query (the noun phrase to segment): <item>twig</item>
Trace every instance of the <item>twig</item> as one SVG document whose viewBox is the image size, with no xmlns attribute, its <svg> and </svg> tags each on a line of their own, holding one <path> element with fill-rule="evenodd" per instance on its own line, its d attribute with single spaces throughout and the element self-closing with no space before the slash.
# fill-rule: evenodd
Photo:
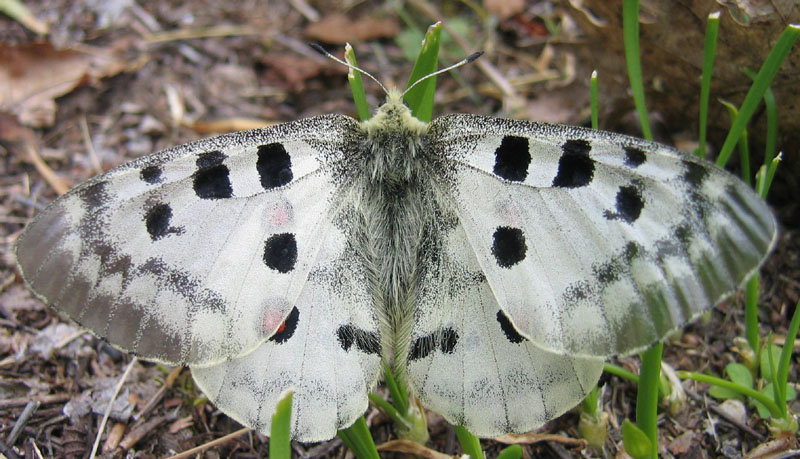
<svg viewBox="0 0 800 459">
<path fill-rule="evenodd" d="M 63 394 L 57 394 L 35 397 L 32 399 L 39 402 L 42 404 L 49 404 L 69 401 L 74 395 L 65 393 Z M 0 400 L 0 410 L 27 405 L 31 401 L 31 397 L 21 397 L 12 399 Z"/>
<path fill-rule="evenodd" d="M 166 394 L 167 390 L 171 388 L 175 380 L 184 368 L 182 366 L 178 366 L 168 375 L 165 382 L 144 406 L 138 414 L 134 415 L 134 420 L 143 419 L 163 397 Z"/>
<path fill-rule="evenodd" d="M 6 440 L 8 444 L 13 446 L 27 423 L 41 403 L 35 400 L 31 400 L 26 405 L 24 409 L 17 419 L 14 426 L 8 436 Z"/>
<path fill-rule="evenodd" d="M 243 428 L 239 430 L 191 449 L 170 457 L 169 459 L 180 459 L 187 458 L 200 453 L 208 449 L 225 443 L 230 440 L 252 431 L 250 428 Z"/>
<path fill-rule="evenodd" d="M 158 416 L 151 419 L 146 422 L 139 425 L 132 429 L 119 444 L 120 447 L 126 450 L 133 448 L 144 436 L 168 420 L 166 416 Z"/>
<path fill-rule="evenodd" d="M 95 173 L 99 174 L 103 173 L 103 169 L 93 144 L 87 121 L 85 116 L 82 116 L 79 123 L 85 147 L 89 156 L 93 168 Z"/>
<path fill-rule="evenodd" d="M 716 405 L 710 405 L 706 403 L 704 398 L 692 390 L 686 388 L 685 392 L 695 401 L 704 403 L 708 408 L 708 409 L 740 429 L 748 433 L 760 441 L 764 442 L 766 438 L 761 434 L 753 429 L 749 426 L 739 421 L 727 413 Z"/>
<path fill-rule="evenodd" d="M 21 459 L 19 455 L 10 447 L 4 442 L 0 439 L 0 453 L 4 454 L 8 459 Z"/>
<path fill-rule="evenodd" d="M 40 156 L 37 149 L 33 145 L 27 144 L 25 148 L 29 160 L 50 186 L 60 195 L 64 194 L 70 189 L 53 171 L 44 161 Z"/>
<path fill-rule="evenodd" d="M 134 357 L 129 364 L 119 381 L 112 396 L 100 425 L 99 424 L 97 435 L 90 454 L 90 459 L 94 459 L 96 455 L 103 432 L 113 407 L 113 405 L 123 385 L 134 365 L 137 361 L 137 357 Z"/>
</svg>

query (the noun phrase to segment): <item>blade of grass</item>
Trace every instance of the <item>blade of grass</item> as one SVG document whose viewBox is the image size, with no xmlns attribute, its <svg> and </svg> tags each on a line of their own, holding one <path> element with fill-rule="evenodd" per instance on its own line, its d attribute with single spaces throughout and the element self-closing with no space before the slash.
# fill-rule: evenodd
<svg viewBox="0 0 800 459">
<path fill-rule="evenodd" d="M 774 78 L 783 62 L 800 34 L 800 25 L 789 24 L 784 30 L 759 71 L 757 76 L 750 88 L 740 108 L 739 113 L 728 134 L 720 151 L 720 155 L 717 159 L 717 165 L 725 167 L 745 127 L 748 123 L 764 94 Z"/>
<path fill-rule="evenodd" d="M 718 35 L 720 11 L 709 13 L 707 21 L 705 35 L 704 56 L 701 83 L 700 105 L 699 112 L 699 125 L 698 148 L 695 153 L 701 158 L 705 158 L 706 154 L 707 121 L 710 95 L 710 89 Z"/>
<path fill-rule="evenodd" d="M 438 55 L 442 26 L 440 21 L 429 27 L 425 35 L 420 52 L 406 86 L 408 88 L 411 84 L 437 70 Z M 406 94 L 403 98 L 409 106 L 414 116 L 424 122 L 428 122 L 432 119 L 434 94 L 436 86 L 436 76 L 421 83 Z"/>
<path fill-rule="evenodd" d="M 598 106 L 599 102 L 598 89 L 598 77 L 597 70 L 593 70 L 591 74 L 590 81 L 590 95 L 591 117 L 591 123 L 592 129 L 598 129 L 599 123 L 599 111 Z"/>
<path fill-rule="evenodd" d="M 276 405 L 276 410 L 272 417 L 270 432 L 269 447 L 270 458 L 281 459 L 291 459 L 290 426 L 292 407 L 293 391 L 287 390 L 280 396 Z"/>
<path fill-rule="evenodd" d="M 625 51 L 625 56 L 634 102 L 640 121 L 643 137 L 648 140 L 652 140 L 653 136 L 650 128 L 645 100 L 644 88 L 641 68 L 639 42 L 639 4 L 638 0 L 623 0 L 623 36 Z"/>
<path fill-rule="evenodd" d="M 371 116 L 367 101 L 361 73 L 353 70 L 354 69 L 348 69 L 348 80 L 353 98 L 360 121 L 367 121 Z M 357 62 L 354 51 L 351 45 L 348 42 L 345 46 L 345 53 L 344 55 L 345 61 L 357 67 Z"/>
<path fill-rule="evenodd" d="M 637 389 L 636 424 L 648 437 L 651 442 L 651 458 L 658 459 L 658 437 L 657 416 L 659 384 L 661 365 L 661 358 L 663 350 L 663 343 L 659 343 L 642 353 L 640 379 Z"/>
<path fill-rule="evenodd" d="M 380 459 L 379 455 L 363 415 L 350 427 L 346 429 L 340 430 L 337 434 L 358 459 Z"/>
<path fill-rule="evenodd" d="M 786 415 L 786 387 L 788 380 L 788 375 L 794 344 L 800 325 L 800 301 L 798 301 L 789 326 L 782 352 L 779 359 L 776 378 L 773 383 L 782 387 L 783 403 L 782 409 Z"/>
<path fill-rule="evenodd" d="M 396 378 L 392 369 L 388 364 L 384 364 L 384 378 L 392 400 L 392 404 L 401 415 L 405 415 L 408 411 L 408 396 L 403 383 Z"/>
<path fill-rule="evenodd" d="M 759 285 L 760 273 L 756 273 L 747 281 L 746 292 L 745 315 L 745 336 L 752 350 L 758 355 L 758 351 L 760 346 L 758 313 Z"/>
<path fill-rule="evenodd" d="M 732 382 L 715 376 L 685 371 L 676 372 L 681 379 L 690 379 L 696 381 L 714 385 L 728 389 L 757 400 L 763 404 L 769 410 L 773 417 L 780 418 L 781 411 L 773 400 L 769 397 L 756 390 Z"/>
<path fill-rule="evenodd" d="M 455 432 L 464 453 L 469 455 L 472 459 L 484 459 L 484 455 L 478 438 L 473 435 L 462 426 L 454 426 Z"/>
</svg>

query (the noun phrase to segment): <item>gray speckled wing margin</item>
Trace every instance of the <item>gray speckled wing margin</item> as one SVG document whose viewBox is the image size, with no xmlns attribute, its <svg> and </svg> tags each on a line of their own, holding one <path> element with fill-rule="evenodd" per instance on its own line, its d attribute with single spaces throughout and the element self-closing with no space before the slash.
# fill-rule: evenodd
<svg viewBox="0 0 800 459">
<path fill-rule="evenodd" d="M 358 141 L 356 121 L 344 116 L 323 116 L 256 130 L 231 134 L 175 147 L 118 167 L 75 188 L 42 211 L 28 226 L 17 242 L 16 253 L 20 271 L 33 290 L 48 304 L 126 351 L 160 362 L 207 365 L 250 352 L 274 333 L 289 315 L 314 264 L 328 227 L 322 224 L 336 198 L 334 193 L 347 174 L 346 160 Z"/>
<path fill-rule="evenodd" d="M 625 136 L 571 127 L 454 114 L 433 121 L 428 131 L 428 145 L 446 160 L 452 180 L 440 184 L 449 194 L 497 302 L 517 331 L 544 348 L 574 356 L 605 356 L 637 352 L 660 339 L 727 297 L 758 269 L 775 243 L 777 225 L 766 204 L 742 181 L 714 165 L 665 146 Z"/>
</svg>

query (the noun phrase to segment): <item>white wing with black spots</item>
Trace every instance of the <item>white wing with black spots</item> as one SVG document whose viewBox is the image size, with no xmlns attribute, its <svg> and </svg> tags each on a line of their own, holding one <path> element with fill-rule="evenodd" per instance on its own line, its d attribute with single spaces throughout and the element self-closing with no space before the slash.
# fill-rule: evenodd
<svg viewBox="0 0 800 459">
<path fill-rule="evenodd" d="M 326 116 L 187 144 L 120 166 L 79 186 L 41 212 L 17 242 L 18 263 L 23 275 L 44 301 L 122 349 L 162 362 L 207 365 L 247 353 L 271 335 L 294 308 L 330 226 L 326 220 L 336 197 L 334 193 L 346 176 L 341 165 L 354 146 L 355 120 L 341 116 Z"/>
<path fill-rule="evenodd" d="M 518 333 L 498 304 L 462 226 L 458 225 L 443 233 L 444 238 L 439 256 L 424 262 L 426 275 L 422 278 L 418 303 L 407 357 L 406 370 L 409 386 L 425 406 L 439 413 L 454 425 L 461 425 L 477 436 L 490 437 L 512 432 L 521 433 L 537 428 L 573 407 L 593 388 L 603 369 L 603 359 L 571 357 L 545 350 Z"/>
<path fill-rule="evenodd" d="M 333 437 L 337 430 L 350 425 L 367 410 L 368 394 L 377 383 L 381 370 L 381 342 L 376 310 L 363 306 L 370 304 L 371 299 L 363 263 L 346 236 L 346 228 L 336 228 L 328 231 L 319 254 L 299 297 L 279 331 L 247 355 L 231 358 L 215 365 L 202 367 L 192 366 L 192 374 L 199 387 L 217 407 L 241 423 L 266 434 L 270 433 L 271 417 L 280 395 L 289 388 L 294 391 L 291 427 L 293 438 L 305 442 L 320 441 Z M 334 218 L 325 223 L 334 228 Z M 344 215 L 337 220 L 347 220 Z"/>
<path fill-rule="evenodd" d="M 454 208 L 475 251 L 495 298 L 519 333 L 551 351 L 579 356 L 606 356 L 636 352 L 661 339 L 730 294 L 757 269 L 776 241 L 776 224 L 766 205 L 746 184 L 712 164 L 652 142 L 585 129 L 465 115 L 453 115 L 436 119 L 429 128 L 432 145 L 449 159 L 455 180 L 445 185 L 452 190 Z"/>
</svg>

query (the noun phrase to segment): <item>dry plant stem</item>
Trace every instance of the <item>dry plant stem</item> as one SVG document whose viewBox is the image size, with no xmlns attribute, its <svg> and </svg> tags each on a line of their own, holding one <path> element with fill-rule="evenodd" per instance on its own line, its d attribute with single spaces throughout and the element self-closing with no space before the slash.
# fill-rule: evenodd
<svg viewBox="0 0 800 459">
<path fill-rule="evenodd" d="M 40 405 L 40 402 L 31 399 L 26 405 L 24 409 L 16 421 L 6 440 L 12 446 L 16 441 L 27 423 Z"/>
<path fill-rule="evenodd" d="M 92 449 L 90 456 L 90 459 L 94 459 L 96 455 L 103 432 L 113 407 L 113 404 L 117 397 L 124 383 L 137 360 L 134 356 L 119 381 L 111 398 L 101 423 L 98 427 L 98 431 Z"/>
<path fill-rule="evenodd" d="M 42 404 L 49 404 L 65 402 L 72 399 L 73 395 L 65 393 L 63 394 L 55 394 L 32 398 Z M 0 400 L 0 410 L 15 407 L 24 406 L 31 401 L 31 397 L 22 397 L 18 398 L 4 400 Z"/>
<path fill-rule="evenodd" d="M 69 190 L 69 186 L 65 185 L 63 182 L 42 159 L 39 154 L 37 149 L 32 145 L 26 145 L 25 148 L 30 162 L 42 176 L 49 185 L 56 191 L 59 196 L 64 194 Z"/>
<path fill-rule="evenodd" d="M 143 438 L 149 433 L 169 420 L 164 416 L 158 416 L 134 427 L 122 440 L 119 445 L 119 446 L 125 450 L 130 450 Z"/>
<path fill-rule="evenodd" d="M 708 409 L 724 419 L 741 430 L 749 434 L 758 440 L 763 442 L 766 438 L 762 434 L 756 431 L 749 426 L 738 421 L 716 405 L 706 405 Z M 695 392 L 689 389 L 685 389 L 685 392 L 694 400 L 698 402 L 705 403 L 707 399 L 705 399 Z"/>
<path fill-rule="evenodd" d="M 249 428 L 243 428 L 232 433 L 211 441 L 199 446 L 178 454 L 170 457 L 169 459 L 177 459 L 188 458 L 196 454 L 198 454 L 208 449 L 225 443 L 244 434 L 253 431 Z"/>
<path fill-rule="evenodd" d="M 85 116 L 81 116 L 79 122 L 85 147 L 89 156 L 90 162 L 95 173 L 99 174 L 103 173 L 102 166 L 94 148 L 89 130 L 88 123 Z"/>
<path fill-rule="evenodd" d="M 138 414 L 134 415 L 134 420 L 144 419 L 147 415 L 164 396 L 166 393 L 172 386 L 176 378 L 180 374 L 184 367 L 178 366 L 168 375 L 164 383 L 145 405 Z"/>
</svg>

